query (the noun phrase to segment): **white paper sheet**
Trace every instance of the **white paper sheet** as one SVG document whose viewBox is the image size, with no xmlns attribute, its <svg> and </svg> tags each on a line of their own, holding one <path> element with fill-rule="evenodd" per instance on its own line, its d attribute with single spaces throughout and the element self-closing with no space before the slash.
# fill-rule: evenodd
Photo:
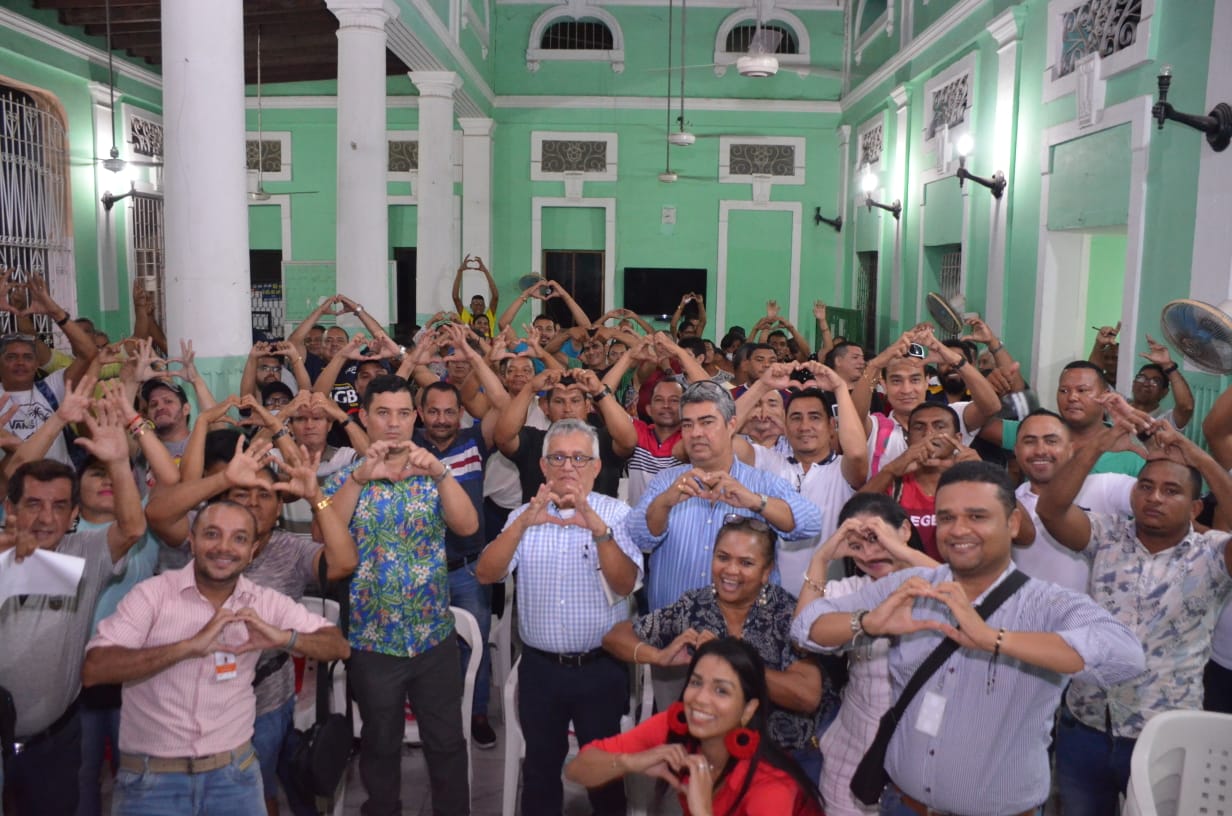
<svg viewBox="0 0 1232 816">
<path fill-rule="evenodd" d="M 39 549 L 18 564 L 15 558 L 15 549 L 10 549 L 0 554 L 0 604 L 13 595 L 33 595 L 62 596 L 75 595 L 84 570 L 85 560 L 79 557 L 64 555 L 47 550 Z"/>
</svg>

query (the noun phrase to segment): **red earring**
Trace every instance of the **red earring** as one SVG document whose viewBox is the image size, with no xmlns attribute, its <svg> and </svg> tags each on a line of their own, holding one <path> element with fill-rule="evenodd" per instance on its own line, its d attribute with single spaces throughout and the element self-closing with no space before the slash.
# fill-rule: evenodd
<svg viewBox="0 0 1232 816">
<path fill-rule="evenodd" d="M 688 732 L 688 725 L 683 704 L 678 701 L 671 704 L 667 711 L 668 730 L 677 735 L 686 735 Z"/>
<path fill-rule="evenodd" d="M 729 755 L 740 760 L 750 759 L 757 750 L 760 740 L 760 734 L 752 729 L 741 727 L 728 732 L 724 738 L 724 743 Z"/>
</svg>

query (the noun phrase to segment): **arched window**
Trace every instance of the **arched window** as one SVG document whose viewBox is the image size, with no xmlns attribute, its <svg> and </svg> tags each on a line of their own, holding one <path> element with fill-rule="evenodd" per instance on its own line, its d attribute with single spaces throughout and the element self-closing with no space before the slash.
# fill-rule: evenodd
<svg viewBox="0 0 1232 816">
<path fill-rule="evenodd" d="M 560 20 L 549 25 L 542 35 L 540 47 L 545 50 L 599 50 L 612 51 L 614 40 L 612 32 L 604 22 L 592 19 L 579 20 Z"/>
<path fill-rule="evenodd" d="M 51 295 L 71 312 L 77 304 L 69 222 L 68 150 L 65 120 L 62 109 L 51 95 L 0 80 L 0 192 L 0 270 L 11 270 L 21 282 L 40 277 L 47 283 Z M 49 343 L 54 339 L 55 329 L 50 316 L 39 315 L 34 318 L 36 331 Z M 14 315 L 4 312 L 0 317 L 0 332 L 9 333 L 16 329 Z"/>
<path fill-rule="evenodd" d="M 742 54 L 747 52 L 759 26 L 754 22 L 735 26 L 727 34 L 725 45 L 725 51 L 730 54 Z M 789 27 L 771 22 L 759 27 L 768 31 L 781 33 L 782 37 L 774 53 L 786 55 L 794 55 L 799 54 L 799 42 L 793 30 Z"/>
</svg>

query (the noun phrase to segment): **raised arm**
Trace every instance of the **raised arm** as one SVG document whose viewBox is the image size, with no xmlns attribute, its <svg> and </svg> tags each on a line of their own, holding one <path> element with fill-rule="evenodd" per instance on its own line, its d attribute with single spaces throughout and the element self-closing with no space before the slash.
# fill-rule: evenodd
<svg viewBox="0 0 1232 816">
<path fill-rule="evenodd" d="M 489 301 L 489 308 L 493 315 L 497 313 L 499 306 L 499 290 L 490 271 L 486 266 L 482 258 L 477 256 L 473 259 L 484 276 L 488 284 L 490 296 Z M 459 305 L 459 315 L 462 309 Z M 457 303 L 456 296 L 455 297 L 455 303 Z"/>
<path fill-rule="evenodd" d="M 196 396 L 197 406 L 199 411 L 207 410 L 215 405 L 216 401 L 207 383 L 201 376 L 195 365 L 195 354 L 191 340 L 180 339 L 181 353 L 180 359 L 183 369 L 175 375 L 192 384 Z"/>
<path fill-rule="evenodd" d="M 461 297 L 461 288 L 463 281 L 464 272 L 468 268 L 471 255 L 467 254 L 458 268 L 455 273 L 451 294 L 452 300 L 456 311 L 460 316 L 465 308 Z"/>
<path fill-rule="evenodd" d="M 1140 354 L 1143 358 L 1160 367 L 1168 381 L 1174 402 L 1173 413 L 1174 424 L 1179 429 L 1185 428 L 1193 416 L 1195 403 L 1193 394 L 1178 365 L 1172 358 L 1167 347 L 1147 335 L 1146 339 L 1149 348 L 1148 352 Z"/>
<path fill-rule="evenodd" d="M 241 375 L 241 381 L 238 393 L 242 396 L 249 395 L 259 398 L 259 390 L 256 384 L 257 367 L 259 357 L 272 355 L 271 344 L 260 341 L 254 343 L 246 359 L 244 368 Z"/>
<path fill-rule="evenodd" d="M 1214 459 L 1224 468 L 1232 469 L 1232 386 L 1222 392 L 1213 404 L 1202 423 L 1202 430 Z"/>
<path fill-rule="evenodd" d="M 113 401 L 105 399 L 92 401 L 92 410 L 84 413 L 83 420 L 90 435 L 78 437 L 75 443 L 104 465 L 111 480 L 114 499 L 114 520 L 108 528 L 107 540 L 112 562 L 118 562 L 146 532 L 146 522 L 136 481 L 131 469 L 125 427 L 125 418 Z"/>
<path fill-rule="evenodd" d="M 1093 439 L 1078 448 L 1067 466 L 1058 469 L 1053 477 L 1040 492 L 1035 511 L 1043 525 L 1054 538 L 1065 547 L 1080 552 L 1089 545 L 1091 534 L 1091 525 L 1087 513 L 1073 503 L 1102 452 L 1118 448 L 1129 434 L 1129 427 L 1120 421 L 1114 426 L 1102 429 Z"/>
<path fill-rule="evenodd" d="M 336 295 L 328 298 L 321 302 L 292 332 L 286 341 L 293 345 L 302 357 L 307 357 L 306 339 L 312 327 L 320 322 L 325 314 L 331 312 L 334 305 L 338 301 Z"/>
<path fill-rule="evenodd" d="M 498 318 L 498 324 L 499 330 L 503 330 L 514 323 L 521 308 L 531 299 L 542 299 L 539 289 L 545 285 L 537 280 L 533 285 L 522 291 L 515 300 Z"/>
<path fill-rule="evenodd" d="M 824 360 L 827 354 L 832 350 L 834 343 L 832 331 L 827 320 L 827 307 L 823 300 L 815 300 L 813 308 L 813 315 L 816 322 L 818 339 L 817 352 L 817 360 Z"/>
<path fill-rule="evenodd" d="M 65 381 L 76 381 L 87 371 L 97 352 L 97 348 L 91 335 L 78 323 L 71 320 L 71 315 L 52 298 L 42 277 L 35 275 L 31 275 L 27 284 L 31 308 L 37 312 L 48 315 L 68 338 L 74 356 L 73 361 L 65 372 Z"/>
<path fill-rule="evenodd" d="M 586 390 L 611 437 L 613 450 L 616 455 L 623 458 L 630 457 L 637 445 L 637 434 L 631 418 L 622 405 L 614 396 L 609 388 L 601 382 L 595 373 L 587 369 L 577 369 L 574 375 L 576 382 Z"/>
<path fill-rule="evenodd" d="M 853 489 L 860 489 L 868 478 L 869 462 L 864 428 L 846 384 L 833 370 L 818 362 L 806 362 L 803 366 L 813 373 L 819 386 L 834 394 L 837 406 L 837 433 L 842 453 L 840 467 L 843 477 Z"/>
</svg>

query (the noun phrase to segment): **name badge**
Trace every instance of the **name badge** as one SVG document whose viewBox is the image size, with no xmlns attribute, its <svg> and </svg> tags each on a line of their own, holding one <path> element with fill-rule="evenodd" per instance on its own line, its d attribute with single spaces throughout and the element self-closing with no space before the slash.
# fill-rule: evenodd
<svg viewBox="0 0 1232 816">
<path fill-rule="evenodd" d="M 223 681 L 235 679 L 238 675 L 238 669 L 237 658 L 235 654 L 224 652 L 214 652 L 215 674 L 215 681 Z"/>
<path fill-rule="evenodd" d="M 924 695 L 915 726 L 918 731 L 933 737 L 938 736 L 940 729 L 946 704 L 946 698 L 934 692 L 928 691 Z"/>
</svg>

